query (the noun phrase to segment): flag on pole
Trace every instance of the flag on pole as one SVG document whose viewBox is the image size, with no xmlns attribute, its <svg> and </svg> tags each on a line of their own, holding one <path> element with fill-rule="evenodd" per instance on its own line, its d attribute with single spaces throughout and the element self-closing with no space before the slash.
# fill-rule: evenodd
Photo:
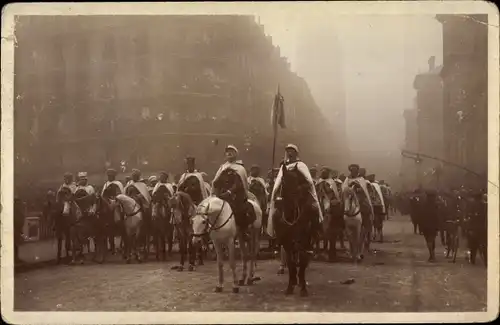
<svg viewBox="0 0 500 325">
<path fill-rule="evenodd" d="M 278 85 L 278 89 L 276 94 L 274 98 L 273 104 L 271 112 L 271 121 L 274 128 L 277 128 L 278 124 L 281 128 L 286 128 L 285 120 L 284 103 L 284 97 L 280 94 L 280 90 Z"/>
</svg>

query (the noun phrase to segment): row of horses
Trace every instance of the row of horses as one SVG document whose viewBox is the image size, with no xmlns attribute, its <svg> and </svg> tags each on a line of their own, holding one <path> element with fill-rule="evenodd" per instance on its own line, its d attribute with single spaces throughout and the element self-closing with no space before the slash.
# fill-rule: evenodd
<svg viewBox="0 0 500 325">
<path fill-rule="evenodd" d="M 233 292 L 238 292 L 240 285 L 251 285 L 257 278 L 255 274 L 255 262 L 260 246 L 260 237 L 268 204 L 264 190 L 256 181 L 249 185 L 249 202 L 254 210 L 256 218 L 250 226 L 249 236 L 243 236 L 235 221 L 234 214 L 229 203 L 212 194 L 195 206 L 189 194 L 181 191 L 172 193 L 163 186 L 153 194 L 150 208 L 146 209 L 133 195 L 116 194 L 112 184 L 99 196 L 89 196 L 83 192 L 72 193 L 69 189 L 63 189 L 57 193 L 57 204 L 53 204 L 52 215 L 55 219 L 58 242 L 57 260 L 61 259 L 62 238 L 65 238 L 67 258 L 71 247 L 71 263 L 83 262 L 83 248 L 89 238 L 93 238 L 95 243 L 94 259 L 101 264 L 105 261 L 109 243 L 114 253 L 114 237 L 121 237 L 124 258 L 129 264 L 134 256 L 138 263 L 149 257 L 151 242 L 154 246 L 157 259 L 166 259 L 167 248 L 171 251 L 174 231 L 179 241 L 180 261 L 179 271 L 183 269 L 187 257 L 189 261 L 189 270 L 194 270 L 196 256 L 203 263 L 201 248 L 211 242 L 217 255 L 217 262 L 219 274 L 216 292 L 223 291 L 223 251 L 226 246 L 233 278 Z M 319 190 L 318 194 L 325 217 L 323 227 L 316 225 L 314 218 L 309 217 L 314 213 L 313 202 L 308 194 L 307 180 L 297 168 L 288 169 L 283 165 L 281 200 L 277 202 L 273 221 L 277 244 L 284 248 L 289 277 L 286 293 L 291 295 L 298 284 L 302 295 L 308 295 L 305 272 L 311 258 L 311 244 L 320 240 L 328 242 L 334 258 L 336 254 L 335 242 L 340 239 L 343 244 L 342 234 L 347 231 L 352 257 L 357 261 L 364 245 L 370 245 L 372 224 L 364 222 L 361 213 L 363 199 L 360 189 L 353 185 L 344 190 L 340 204 L 332 204 L 333 199 L 329 193 Z M 239 243 L 243 265 L 241 277 L 236 275 L 235 252 L 235 240 Z M 90 215 L 83 212 L 93 204 L 97 205 L 95 213 Z"/>
</svg>

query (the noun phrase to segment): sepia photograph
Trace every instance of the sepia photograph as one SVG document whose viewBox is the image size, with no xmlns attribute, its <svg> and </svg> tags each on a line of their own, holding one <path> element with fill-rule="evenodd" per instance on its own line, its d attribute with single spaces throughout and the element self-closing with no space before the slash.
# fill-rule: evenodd
<svg viewBox="0 0 500 325">
<path fill-rule="evenodd" d="M 499 206 L 499 14 L 495 4 L 481 1 L 371 1 L 315 2 L 66 3 L 10 4 L 2 9 L 1 278 L 2 319 L 11 324 L 156 323 L 237 323 L 477 321 L 495 320 L 499 312 Z"/>
</svg>

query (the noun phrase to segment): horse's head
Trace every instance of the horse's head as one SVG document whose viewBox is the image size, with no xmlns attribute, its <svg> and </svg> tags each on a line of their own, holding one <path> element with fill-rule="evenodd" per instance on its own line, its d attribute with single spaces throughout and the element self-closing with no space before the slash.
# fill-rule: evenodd
<svg viewBox="0 0 500 325">
<path fill-rule="evenodd" d="M 71 211 L 71 207 L 72 199 L 73 195 L 70 189 L 66 187 L 63 187 L 57 194 L 57 201 L 61 203 L 62 205 L 62 215 L 66 217 L 70 215 Z"/>
<path fill-rule="evenodd" d="M 153 193 L 152 198 L 152 217 L 155 218 L 158 216 L 166 216 L 168 211 L 170 210 L 170 203 L 171 195 L 170 191 L 165 187 L 167 186 L 161 186 Z"/>
<path fill-rule="evenodd" d="M 236 184 L 238 187 L 242 187 L 243 185 L 242 181 L 240 177 L 236 171 L 230 168 L 226 168 L 221 174 L 217 183 L 220 191 L 223 192 L 227 191 L 230 188 Z"/>
<path fill-rule="evenodd" d="M 258 197 L 264 193 L 265 193 L 265 189 L 262 183 L 255 179 L 253 179 L 249 185 L 249 191 L 258 196 Z"/>
<path fill-rule="evenodd" d="M 344 214 L 354 216 L 360 209 L 360 205 L 358 197 L 359 194 L 362 189 L 359 184 L 355 183 L 352 184 L 344 189 L 343 193 L 344 209 Z"/>
<path fill-rule="evenodd" d="M 224 212 L 225 206 L 230 207 L 227 203 L 221 199 L 215 196 L 211 196 L 202 201 L 198 207 L 196 207 L 195 213 L 191 220 L 192 220 L 193 236 L 193 243 L 198 244 L 201 240 L 203 236 L 208 235 L 211 230 L 221 216 Z"/>
<path fill-rule="evenodd" d="M 309 191 L 309 186 L 306 178 L 300 171 L 296 165 L 289 170 L 283 164 L 282 169 L 283 170 L 282 177 L 282 192 L 283 198 L 287 201 L 291 200 L 296 201 L 307 196 L 303 194 Z"/>
<path fill-rule="evenodd" d="M 175 224 L 181 224 L 191 219 L 195 212 L 195 207 L 193 202 L 188 194 L 182 191 L 177 191 L 168 201 L 168 205 L 172 208 L 174 219 Z"/>
<path fill-rule="evenodd" d="M 116 222 L 122 220 L 122 208 L 119 202 L 114 195 L 111 196 L 105 195 L 107 188 L 103 194 L 98 200 L 98 207 L 99 215 L 103 217 L 108 220 L 112 218 Z"/>
</svg>

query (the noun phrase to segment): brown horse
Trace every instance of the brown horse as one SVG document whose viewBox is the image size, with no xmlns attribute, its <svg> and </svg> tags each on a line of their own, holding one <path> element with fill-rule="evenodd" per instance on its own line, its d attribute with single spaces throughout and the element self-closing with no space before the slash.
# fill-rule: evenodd
<svg viewBox="0 0 500 325">
<path fill-rule="evenodd" d="M 195 268 L 195 257 L 194 246 L 192 240 L 192 236 L 193 230 L 191 222 L 192 222 L 192 218 L 196 212 L 196 207 L 188 194 L 178 190 L 168 201 L 173 210 L 173 225 L 177 233 L 179 241 L 180 259 L 180 265 L 172 267 L 172 269 L 176 269 L 183 272 L 186 255 L 188 255 L 189 261 L 189 271 L 193 271 Z"/>
<path fill-rule="evenodd" d="M 282 164 L 282 200 L 275 201 L 276 209 L 272 218 L 278 243 L 284 247 L 289 276 L 289 280 L 287 288 L 285 292 L 288 295 L 293 294 L 294 288 L 297 284 L 301 287 L 301 296 L 308 296 L 305 272 L 310 260 L 311 248 L 314 233 L 317 228 L 313 215 L 318 212 L 315 211 L 313 198 L 310 194 L 308 181 L 296 166 L 289 170 Z"/>
<path fill-rule="evenodd" d="M 65 259 L 69 259 L 71 249 L 70 228 L 70 224 L 68 219 L 63 215 L 64 203 L 65 201 L 70 199 L 71 195 L 71 191 L 67 188 L 63 188 L 62 190 L 57 193 L 57 198 L 55 202 L 49 201 L 47 202 L 48 212 L 48 217 L 50 222 L 53 226 L 57 240 L 57 264 L 59 264 L 61 260 L 62 243 L 64 238 L 65 250 Z"/>
<path fill-rule="evenodd" d="M 95 216 L 90 215 L 86 212 L 87 208 L 95 202 L 95 197 L 87 195 L 87 192 L 80 190 L 73 195 L 69 189 L 64 188 L 60 191 L 61 195 L 60 198 L 63 205 L 62 217 L 68 222 L 72 253 L 72 259 L 71 263 L 75 263 L 77 260 L 77 250 L 81 265 L 83 264 L 85 259 L 83 253 L 83 248 L 85 244 L 88 244 L 88 239 L 92 234 L 92 230 L 95 223 Z"/>
<path fill-rule="evenodd" d="M 342 247 L 344 238 L 343 234 L 345 227 L 342 210 L 342 202 L 335 196 L 335 192 L 331 189 L 329 184 L 325 181 L 316 184 L 317 192 L 319 202 L 324 216 L 323 225 L 323 234 L 325 242 L 324 246 L 328 252 L 328 257 L 329 261 L 334 261 L 337 257 L 336 243 L 338 239 L 341 243 Z M 336 187 L 336 184 L 332 185 Z"/>
<path fill-rule="evenodd" d="M 152 196 L 151 233 L 153 237 L 154 246 L 155 248 L 156 260 L 160 260 L 160 251 L 162 256 L 162 260 L 166 261 L 166 244 L 170 234 L 173 233 L 172 216 L 171 208 L 169 204 L 169 201 L 173 194 L 164 186 L 160 186 Z"/>
<path fill-rule="evenodd" d="M 124 219 L 123 212 L 118 205 L 113 205 L 112 202 L 116 196 L 118 187 L 114 184 L 110 184 L 98 199 L 98 209 L 96 231 L 95 229 L 96 237 L 96 257 L 101 253 L 101 259 L 97 262 L 102 263 L 105 261 L 108 248 L 108 240 L 111 244 L 111 250 L 114 254 L 114 243 L 117 236 L 121 237 L 121 245 L 123 244 L 125 236 Z M 125 251 L 124 253 L 124 259 L 125 257 Z"/>
</svg>

